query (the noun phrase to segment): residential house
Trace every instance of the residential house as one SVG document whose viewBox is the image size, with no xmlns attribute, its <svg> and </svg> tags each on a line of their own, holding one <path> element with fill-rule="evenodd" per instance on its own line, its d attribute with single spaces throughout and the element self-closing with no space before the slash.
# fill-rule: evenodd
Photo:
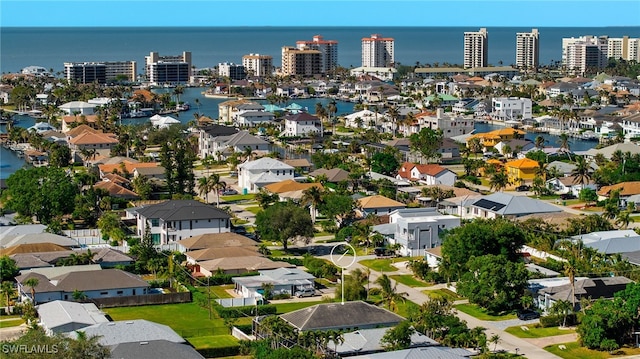
<svg viewBox="0 0 640 359">
<path fill-rule="evenodd" d="M 528 98 L 506 97 L 492 98 L 492 111 L 490 115 L 492 119 L 506 122 L 509 121 L 518 121 L 527 120 L 532 118 L 532 100 Z"/>
<path fill-rule="evenodd" d="M 86 131 L 76 136 L 70 137 L 68 141 L 73 157 L 87 150 L 91 151 L 95 150 L 97 154 L 104 156 L 110 155 L 111 149 L 119 143 L 116 135 L 112 133 L 92 132 Z"/>
<path fill-rule="evenodd" d="M 148 167 L 138 166 L 133 166 L 133 177 L 136 178 L 140 176 L 144 177 L 149 180 L 155 179 L 156 180 L 165 180 L 166 174 L 166 169 L 162 166 L 155 163 L 157 165 Z"/>
<path fill-rule="evenodd" d="M 492 194 L 475 199 L 472 203 L 465 205 L 466 215 L 471 217 L 480 218 L 515 218 L 531 214 L 552 213 L 562 212 L 561 208 L 542 201 L 523 196 L 516 196 L 500 192 Z"/>
<path fill-rule="evenodd" d="M 26 252 L 9 255 L 16 263 L 19 269 L 23 270 L 37 268 L 53 267 L 62 261 L 70 258 L 72 254 L 78 256 L 86 254 L 89 250 L 59 250 L 61 251 Z M 101 249 L 91 251 L 93 263 L 99 264 L 101 268 L 112 268 L 121 265 L 128 265 L 134 262 L 132 258 L 116 250 L 109 248 L 99 248 Z"/>
<path fill-rule="evenodd" d="M 201 151 L 200 155 L 204 158 L 207 156 L 211 156 L 217 160 L 224 160 L 234 153 L 244 153 L 248 147 L 255 154 L 267 154 L 271 148 L 270 143 L 262 139 L 252 135 L 247 131 L 240 131 L 229 135 L 221 135 L 209 139 L 206 151 Z"/>
<path fill-rule="evenodd" d="M 74 247 L 79 247 L 77 240 L 64 236 L 51 233 L 22 233 L 18 231 L 5 232 L 7 233 L 0 232 L 0 248 L 7 248 L 25 244 L 32 244 L 47 243 L 67 248 Z"/>
<path fill-rule="evenodd" d="M 206 359 L 201 354 L 196 351 L 193 347 L 185 343 L 176 343 L 166 340 L 144 340 L 146 341 L 122 343 L 111 346 L 111 358 L 124 359 L 137 359 L 147 357 L 157 359 L 173 359 L 177 358 L 184 359 Z"/>
<path fill-rule="evenodd" d="M 535 148 L 535 144 L 531 141 L 526 139 L 514 139 L 510 140 L 501 141 L 493 147 L 500 153 L 508 157 L 516 157 L 521 153 L 531 150 Z M 512 154 L 516 154 L 515 156 Z"/>
<path fill-rule="evenodd" d="M 404 162 L 401 166 L 396 177 L 398 179 L 404 179 L 412 181 L 416 181 L 428 185 L 444 185 L 453 186 L 457 180 L 457 175 L 448 169 L 437 164 L 416 164 L 408 162 Z"/>
<path fill-rule="evenodd" d="M 314 276 L 298 268 L 280 268 L 272 270 L 259 270 L 260 275 L 255 276 L 237 277 L 231 278 L 235 286 L 235 291 L 243 297 L 247 298 L 252 297 L 259 297 L 264 294 L 263 283 L 273 284 L 272 295 L 285 294 L 294 295 L 295 292 L 303 289 L 314 288 Z"/>
<path fill-rule="evenodd" d="M 328 350 L 335 352 L 335 354 L 342 358 L 357 355 L 363 355 L 384 352 L 385 348 L 381 341 L 383 337 L 390 328 L 371 328 L 369 329 L 361 329 L 351 332 L 343 333 L 343 337 L 344 341 L 339 342 L 335 347 L 329 346 Z M 410 348 L 433 346 L 439 346 L 439 343 L 423 334 L 415 331 L 410 337 L 411 341 L 409 347 Z"/>
<path fill-rule="evenodd" d="M 473 119 L 461 117 L 454 114 L 448 114 L 444 112 L 444 109 L 438 108 L 435 113 L 431 112 L 423 112 L 415 115 L 417 125 L 406 128 L 403 132 L 405 136 L 409 136 L 414 133 L 417 133 L 424 128 L 428 128 L 434 130 L 434 131 L 441 130 L 444 138 L 449 138 L 469 134 L 473 132 L 475 123 Z"/>
<path fill-rule="evenodd" d="M 234 120 L 234 116 L 240 111 L 239 106 L 246 104 L 257 104 L 256 102 L 244 99 L 239 99 L 237 100 L 232 100 L 221 102 L 218 106 L 219 112 L 219 116 L 218 121 L 225 123 L 232 123 Z"/>
<path fill-rule="evenodd" d="M 613 191 L 619 191 L 619 207 L 626 207 L 630 197 L 640 194 L 640 181 L 630 181 L 628 182 L 623 182 L 612 185 L 606 186 L 602 186 L 597 192 L 600 200 L 608 199 Z"/>
<path fill-rule="evenodd" d="M 100 323 L 80 329 L 79 332 L 83 332 L 87 338 L 97 337 L 100 344 L 109 347 L 118 345 L 124 343 L 137 343 L 139 346 L 143 342 L 162 340 L 174 343 L 185 343 L 186 341 L 172 329 L 169 326 L 140 319 L 128 321 L 113 321 L 105 323 Z M 69 335 L 73 338 L 77 339 L 78 333 L 73 332 Z"/>
<path fill-rule="evenodd" d="M 38 305 L 37 309 L 39 320 L 39 324 L 45 331 L 50 336 L 57 334 L 73 332 L 80 329 L 96 324 L 109 322 L 104 312 L 100 311 L 94 303 L 84 303 L 57 300 Z"/>
<path fill-rule="evenodd" d="M 612 145 L 602 148 L 598 149 L 594 148 L 589 150 L 585 152 L 585 156 L 590 159 L 594 159 L 597 154 L 602 154 L 606 159 L 611 160 L 613 156 L 613 154 L 619 151 L 623 153 L 630 153 L 631 155 L 635 155 L 640 154 L 640 146 L 634 143 L 629 142 L 625 142 Z"/>
<path fill-rule="evenodd" d="M 308 159 L 304 158 L 299 158 L 301 159 L 286 159 L 282 162 L 293 167 L 297 173 L 305 173 L 310 171 L 313 166 L 313 165 Z"/>
<path fill-rule="evenodd" d="M 390 214 L 394 210 L 405 208 L 406 206 L 405 204 L 383 196 L 381 195 L 374 195 L 372 196 L 364 197 L 357 200 L 356 210 L 360 217 L 366 217 L 370 214 L 373 214 L 379 216 Z"/>
<path fill-rule="evenodd" d="M 294 178 L 294 167 L 272 158 L 264 157 L 257 160 L 244 162 L 238 166 L 238 186 L 245 193 L 257 193 L 259 189 L 269 184 L 279 182 L 285 180 Z"/>
<path fill-rule="evenodd" d="M 93 186 L 96 189 L 102 189 L 108 192 L 109 196 L 117 198 L 128 199 L 139 199 L 139 195 L 136 193 L 116 183 L 109 181 L 104 181 L 104 180 L 97 183 Z"/>
<path fill-rule="evenodd" d="M 590 278 L 576 279 L 574 286 L 569 283 L 563 285 L 543 288 L 537 291 L 537 304 L 539 309 L 547 311 L 558 301 L 567 301 L 571 303 L 575 302 L 576 307 L 574 308 L 575 312 L 580 310 L 580 298 L 587 298 L 592 300 L 613 298 L 615 293 L 625 289 L 628 284 L 633 282 L 625 277 L 618 276 L 614 277 Z"/>
<path fill-rule="evenodd" d="M 325 176 L 327 182 L 334 183 L 338 183 L 344 181 L 348 181 L 350 173 L 340 168 L 327 169 L 321 168 L 309 173 L 309 176 L 315 179 L 321 176 Z"/>
<path fill-rule="evenodd" d="M 27 298 L 32 300 L 31 288 L 24 284 L 30 278 L 34 278 L 38 279 L 38 284 L 35 288 L 35 303 L 42 303 L 57 300 L 71 300 L 75 291 L 83 292 L 89 299 L 94 298 L 106 298 L 124 296 L 143 295 L 148 293 L 149 284 L 136 275 L 117 269 L 111 269 L 69 272 L 52 278 L 48 278 L 44 275 L 33 271 L 36 269 L 16 277 L 18 284 L 18 290 L 22 298 Z"/>
<path fill-rule="evenodd" d="M 258 251 L 258 246 L 242 246 L 240 247 L 232 247 L 210 248 L 196 250 L 185 252 L 187 262 L 196 265 L 201 262 L 217 259 L 226 258 L 251 257 L 259 257 L 263 256 Z M 195 272 L 200 268 L 194 267 Z"/>
<path fill-rule="evenodd" d="M 547 165 L 547 169 L 551 171 L 555 171 L 561 175 L 565 177 L 571 176 L 573 172 L 577 167 L 575 164 L 559 161 L 553 161 Z M 593 161 L 589 161 L 590 166 L 594 172 L 600 167 Z"/>
<path fill-rule="evenodd" d="M 197 262 L 198 272 L 199 273 L 204 276 L 210 276 L 220 272 L 231 275 L 270 270 L 273 270 L 281 268 L 294 268 L 296 266 L 286 262 L 278 261 L 273 261 L 268 258 L 256 256 L 244 256 L 240 257 L 226 257 Z"/>
<path fill-rule="evenodd" d="M 533 181 L 539 168 L 539 164 L 537 161 L 526 158 L 521 159 L 509 161 L 504 164 L 510 183 L 515 184 L 523 184 L 528 182 L 526 181 Z"/>
<path fill-rule="evenodd" d="M 137 169 L 146 168 L 160 168 L 164 169 L 159 163 L 155 162 L 138 162 L 137 160 L 126 159 L 117 163 L 99 164 L 98 167 L 102 179 L 108 174 L 113 173 L 125 175 L 129 174 L 133 174 Z"/>
<path fill-rule="evenodd" d="M 170 127 L 173 125 L 178 125 L 182 123 L 177 119 L 170 116 L 162 116 L 157 114 L 149 118 L 152 126 L 159 129 L 165 129 Z"/>
<path fill-rule="evenodd" d="M 280 136 L 283 137 L 307 137 L 314 136 L 322 132 L 322 124 L 319 118 L 306 112 L 301 112 L 296 114 L 290 115 L 284 117 L 284 130 Z"/>
<path fill-rule="evenodd" d="M 301 183 L 291 179 L 279 182 L 270 184 L 263 187 L 266 191 L 278 195 L 281 201 L 285 201 L 290 199 L 296 201 L 301 200 L 304 195 L 304 192 L 314 187 L 319 189 L 320 191 L 324 190 L 324 186 L 320 183 Z"/>
<path fill-rule="evenodd" d="M 431 346 L 427 347 L 413 348 L 395 351 L 389 351 L 371 354 L 352 356 L 351 359 L 437 359 L 467 359 L 476 356 L 476 353 L 460 348 L 454 348 L 438 346 Z"/>
<path fill-rule="evenodd" d="M 253 247 L 258 246 L 256 242 L 246 237 L 236 233 L 228 232 L 223 233 L 207 233 L 186 238 L 178 241 L 177 243 L 180 252 L 186 252 L 205 249 L 214 248 L 243 247 Z"/>
<path fill-rule="evenodd" d="M 390 120 L 387 115 L 386 115 L 366 109 L 347 115 L 343 116 L 345 121 L 345 126 L 353 128 L 376 129 L 380 123 L 387 122 Z"/>
<path fill-rule="evenodd" d="M 273 113 L 265 111 L 247 111 L 236 114 L 234 123 L 241 127 L 255 127 L 264 124 L 272 123 L 275 119 L 275 115 Z"/>
<path fill-rule="evenodd" d="M 61 129 L 63 133 L 66 133 L 72 129 L 85 125 L 84 126 L 91 128 L 98 131 L 98 119 L 97 115 L 80 115 L 75 114 L 68 116 L 62 116 L 62 127 Z"/>
<path fill-rule="evenodd" d="M 208 156 L 215 156 L 217 151 L 221 150 L 219 148 L 213 149 L 215 140 L 218 137 L 225 136 L 229 136 L 234 134 L 238 132 L 238 129 L 234 127 L 218 125 L 219 124 L 212 124 L 208 126 L 200 127 L 198 132 L 199 136 L 198 143 L 198 154 L 201 159 L 203 159 Z"/>
<path fill-rule="evenodd" d="M 640 236 L 633 230 L 611 230 L 609 231 L 590 232 L 592 233 L 578 235 L 571 237 L 571 240 L 575 242 L 582 242 L 583 245 L 594 249 L 601 253 L 608 254 L 628 253 L 631 252 L 640 251 Z"/>
<path fill-rule="evenodd" d="M 71 101 L 73 102 L 68 102 L 58 107 L 60 110 L 68 115 L 90 115 L 94 114 L 94 111 L 97 106 L 87 102 L 79 101 Z"/>
<path fill-rule="evenodd" d="M 172 200 L 161 203 L 144 206 L 136 210 L 137 234 L 143 237 L 148 225 L 150 230 L 152 239 L 154 244 L 165 244 L 201 234 L 230 232 L 230 215 L 214 206 L 205 204 L 194 200 Z"/>
<path fill-rule="evenodd" d="M 496 130 L 485 133 L 480 133 L 472 135 L 467 138 L 467 146 L 469 145 L 469 141 L 474 138 L 478 138 L 482 146 L 486 149 L 492 148 L 500 142 L 519 138 L 523 138 L 525 133 L 520 130 L 512 128 L 504 128 Z"/>
<path fill-rule="evenodd" d="M 546 181 L 547 187 L 558 194 L 570 194 L 575 197 L 578 198 L 582 189 L 589 188 L 595 191 L 597 188 L 596 184 L 591 180 L 586 180 L 586 183 L 582 184 L 578 183 L 576 176 L 569 176 L 567 177 L 554 178 Z"/>
<path fill-rule="evenodd" d="M 572 91 L 582 88 L 579 84 L 574 83 L 562 82 L 558 82 L 546 88 L 546 95 L 550 98 L 554 98 L 560 95 L 566 96 L 567 95 L 571 95 Z"/>
<path fill-rule="evenodd" d="M 443 215 L 434 208 L 408 208 L 393 210 L 389 215 L 389 223 L 378 225 L 373 227 L 374 231 L 382 231 L 387 240 L 390 244 L 399 244 L 400 248 L 399 253 L 404 256 L 424 256 L 427 249 L 434 248 L 442 244 L 442 237 L 443 231 L 460 226 L 460 218 L 452 215 Z"/>
</svg>

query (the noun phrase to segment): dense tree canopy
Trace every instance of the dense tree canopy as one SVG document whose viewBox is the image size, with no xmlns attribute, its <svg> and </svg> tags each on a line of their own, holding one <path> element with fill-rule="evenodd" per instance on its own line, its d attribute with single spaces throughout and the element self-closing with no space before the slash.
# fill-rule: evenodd
<svg viewBox="0 0 640 359">
<path fill-rule="evenodd" d="M 390 151 L 385 151 L 383 152 L 378 152 L 373 155 L 371 159 L 371 171 L 375 172 L 390 176 L 394 174 L 398 169 L 399 165 L 400 165 L 396 155 Z"/>
<path fill-rule="evenodd" d="M 19 274 L 19 269 L 16 264 L 15 260 L 5 255 L 5 256 L 0 257 L 0 282 L 9 281 L 13 281 L 14 277 Z"/>
<path fill-rule="evenodd" d="M 282 243 L 285 250 L 287 249 L 288 242 L 296 237 L 313 237 L 313 224 L 309 212 L 296 204 L 287 202 L 288 203 L 277 203 L 258 213 L 256 217 L 256 226 L 262 238 L 271 241 L 277 241 Z"/>
<path fill-rule="evenodd" d="M 7 206 L 22 215 L 28 217 L 35 216 L 42 224 L 49 224 L 53 219 L 73 212 L 75 207 L 74 198 L 80 192 L 78 187 L 64 169 L 53 167 L 37 167 L 26 169 L 22 168 L 10 176 L 7 180 L 8 189 L 4 193 L 7 199 Z"/>
<path fill-rule="evenodd" d="M 442 156 L 438 150 L 442 143 L 443 135 L 442 130 L 439 129 L 435 131 L 429 128 L 423 128 L 419 133 L 415 133 L 410 136 L 410 145 L 411 149 L 421 154 L 423 159 L 429 162 L 437 161 Z"/>
<path fill-rule="evenodd" d="M 490 254 L 497 255 L 503 255 L 508 261 L 516 261 L 520 258 L 518 252 L 526 240 L 525 235 L 520 227 L 506 219 L 477 219 L 472 222 L 460 227 L 454 228 L 444 236 L 442 248 L 442 256 L 441 271 L 452 280 L 459 278 L 467 269 L 467 261 L 471 258 Z"/>
<path fill-rule="evenodd" d="M 338 223 L 340 226 L 347 216 L 351 215 L 355 207 L 355 201 L 350 196 L 334 193 L 330 193 L 324 196 L 323 201 L 318 207 L 319 212 L 326 216 L 326 217 L 335 219 Z"/>
</svg>

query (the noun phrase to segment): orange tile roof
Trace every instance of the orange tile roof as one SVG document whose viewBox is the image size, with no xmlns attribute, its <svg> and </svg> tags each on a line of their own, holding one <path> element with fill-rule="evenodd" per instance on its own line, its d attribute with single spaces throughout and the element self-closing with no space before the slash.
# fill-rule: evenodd
<svg viewBox="0 0 640 359">
<path fill-rule="evenodd" d="M 504 166 L 514 168 L 521 169 L 534 169 L 539 167 L 539 163 L 537 161 L 527 158 L 522 158 L 524 159 L 520 159 L 507 162 Z"/>
<path fill-rule="evenodd" d="M 133 163 L 126 160 L 122 162 L 117 164 L 104 164 L 98 166 L 102 173 L 113 173 L 114 171 L 121 172 L 121 164 L 124 164 L 125 170 L 129 173 L 133 173 L 135 168 L 151 168 L 159 166 L 159 163 L 155 162 Z"/>
<path fill-rule="evenodd" d="M 598 194 L 604 196 L 608 196 L 612 191 L 616 190 L 620 190 L 620 196 L 628 196 L 638 194 L 640 194 L 640 181 L 631 181 L 629 182 L 624 182 L 613 185 L 607 186 L 603 186 L 598 192 Z"/>
<path fill-rule="evenodd" d="M 71 115 L 69 116 L 63 116 L 62 120 L 66 123 L 82 122 L 82 116 L 75 115 Z M 97 120 L 97 115 L 84 115 L 84 121 L 89 122 L 96 122 Z"/>
<path fill-rule="evenodd" d="M 437 164 L 418 164 L 414 166 L 416 167 L 421 174 L 425 174 L 431 176 L 435 176 L 440 173 L 447 170 L 446 168 L 441 166 Z"/>
<path fill-rule="evenodd" d="M 102 181 L 94 185 L 94 188 L 104 189 L 108 192 L 110 196 L 118 197 L 135 198 L 140 197 L 136 193 L 130 190 L 115 183 L 106 181 Z"/>
<path fill-rule="evenodd" d="M 134 98 L 139 95 L 142 95 L 145 99 L 146 102 L 150 102 L 153 100 L 153 96 L 152 92 L 148 90 L 141 89 L 139 90 L 134 91 L 133 96 Z"/>
<path fill-rule="evenodd" d="M 359 207 L 364 208 L 376 208 L 397 207 L 405 207 L 405 204 L 383 196 L 381 195 L 375 195 L 373 196 L 365 197 L 358 200 Z"/>
<path fill-rule="evenodd" d="M 265 189 L 272 193 L 282 193 L 302 190 L 303 191 L 313 187 L 318 187 L 321 191 L 323 188 L 322 184 L 318 183 L 301 183 L 291 179 L 288 180 L 285 180 L 280 182 L 274 183 L 264 186 Z"/>
<path fill-rule="evenodd" d="M 99 132 L 101 132 L 85 124 L 82 124 L 66 132 L 66 135 L 71 137 L 75 137 L 85 132 L 95 133 Z"/>
<path fill-rule="evenodd" d="M 118 140 L 115 134 L 107 134 L 99 132 L 93 133 L 87 131 L 71 139 L 69 142 L 74 145 L 80 145 L 103 144 L 117 144 Z"/>
</svg>

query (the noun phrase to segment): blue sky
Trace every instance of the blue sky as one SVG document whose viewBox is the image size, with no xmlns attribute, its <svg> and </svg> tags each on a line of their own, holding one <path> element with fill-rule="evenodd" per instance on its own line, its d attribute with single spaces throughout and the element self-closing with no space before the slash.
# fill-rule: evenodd
<svg viewBox="0 0 640 359">
<path fill-rule="evenodd" d="M 0 27 L 63 26 L 481 26 L 592 27 L 615 26 L 640 26 L 640 0 L 523 0 L 397 0 L 279 0 L 275 1 L 231 0 L 80 0 L 63 1 L 42 0 L 0 0 Z"/>
</svg>

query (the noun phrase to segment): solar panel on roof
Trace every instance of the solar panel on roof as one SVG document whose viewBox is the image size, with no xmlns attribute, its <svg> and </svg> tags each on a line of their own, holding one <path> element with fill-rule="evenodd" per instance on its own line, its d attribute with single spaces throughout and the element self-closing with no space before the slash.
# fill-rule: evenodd
<svg viewBox="0 0 640 359">
<path fill-rule="evenodd" d="M 506 206 L 506 204 L 504 204 L 492 201 L 485 199 L 481 199 L 474 203 L 474 206 L 480 207 L 489 210 L 494 211 L 498 211 Z"/>
</svg>

